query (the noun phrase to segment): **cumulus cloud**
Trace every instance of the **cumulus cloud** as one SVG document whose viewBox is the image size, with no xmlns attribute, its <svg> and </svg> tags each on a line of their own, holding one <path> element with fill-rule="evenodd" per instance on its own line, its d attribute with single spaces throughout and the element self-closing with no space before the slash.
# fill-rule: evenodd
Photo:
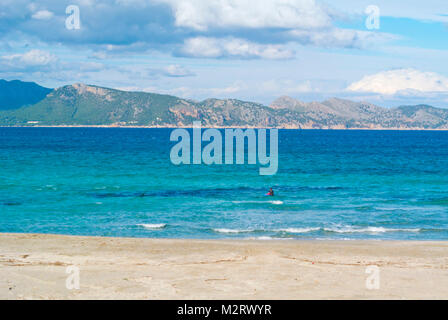
<svg viewBox="0 0 448 320">
<path fill-rule="evenodd" d="M 363 31 L 349 29 L 331 28 L 324 31 L 322 30 L 315 31 L 311 30 L 292 30 L 288 32 L 291 37 L 302 44 L 310 44 L 322 47 L 360 48 L 358 49 L 363 49 L 375 46 L 396 39 L 396 37 L 386 33 Z"/>
<path fill-rule="evenodd" d="M 51 11 L 45 10 L 40 10 L 33 14 L 32 17 L 33 19 L 42 20 L 47 20 L 52 18 L 53 17 L 53 13 Z"/>
<path fill-rule="evenodd" d="M 363 15 L 363 12 L 366 7 L 373 4 L 377 6 L 381 9 L 381 16 L 395 17 L 421 20 L 427 22 L 427 21 L 448 22 L 448 10 L 443 0 L 430 0 L 420 1 L 416 0 L 408 1 L 406 6 L 402 4 L 404 3 L 400 1 L 382 0 L 340 0 L 336 1 L 331 1 L 331 6 L 342 9 L 348 13 L 346 14 L 356 14 Z"/>
<path fill-rule="evenodd" d="M 34 49 L 24 53 L 10 55 L 6 55 L 1 57 L 1 61 L 5 64 L 11 67 L 24 68 L 28 67 L 32 67 L 47 66 L 58 61 L 57 57 L 49 52 L 37 49 Z"/>
<path fill-rule="evenodd" d="M 211 33 L 216 32 L 222 35 L 226 30 L 230 33 L 240 30 L 245 30 L 244 34 L 249 37 L 247 41 L 258 42 L 297 42 L 301 44 L 326 47 L 361 48 L 363 49 L 395 39 L 390 35 L 385 33 L 338 28 L 334 26 L 334 19 L 337 14 L 332 10 L 319 4 L 314 0 L 218 0 L 214 1 L 204 0 L 158 0 L 170 5 L 174 13 L 176 26 L 198 31 Z M 216 53 L 220 50 L 215 47 L 210 49 L 214 51 L 211 55 L 223 56 Z M 256 32 L 251 34 L 251 30 L 262 30 L 263 38 Z"/>
<path fill-rule="evenodd" d="M 264 28 L 319 28 L 331 26 L 331 19 L 325 10 L 313 0 L 217 0 L 213 1 L 207 0 L 158 0 L 170 5 L 174 12 L 175 18 L 175 22 L 177 26 L 192 28 L 198 30 L 206 30 L 213 27 L 223 28 L 227 27 Z"/>
<path fill-rule="evenodd" d="M 102 63 L 87 61 L 78 61 L 75 63 L 64 61 L 54 54 L 44 50 L 34 49 L 27 52 L 9 55 L 0 56 L 0 77 L 28 78 L 34 81 L 38 78 L 53 79 L 60 79 L 65 81 L 95 73 L 98 74 L 106 70 L 108 66 Z"/>
<path fill-rule="evenodd" d="M 170 77 L 178 78 L 182 77 L 186 77 L 195 76 L 195 73 L 191 71 L 185 67 L 177 64 L 172 64 L 174 65 L 169 65 L 162 68 L 149 68 L 148 71 L 149 76 L 153 78 L 158 78 L 159 76 Z"/>
<path fill-rule="evenodd" d="M 224 57 L 253 59 L 253 58 L 276 59 L 288 59 L 293 57 L 294 53 L 293 51 L 279 45 L 271 45 L 259 44 L 237 38 L 226 38 L 222 39 L 205 37 L 194 37 L 186 40 L 179 54 L 191 57 L 212 58 L 220 58 Z"/>
<path fill-rule="evenodd" d="M 423 93 L 448 93 L 448 77 L 432 72 L 424 72 L 413 69 L 399 69 L 395 70 L 385 71 L 370 75 L 364 77 L 360 80 L 351 84 L 347 89 L 348 91 L 355 92 L 359 92 L 374 93 L 384 95 L 396 95 L 394 94 L 416 96 Z"/>
<path fill-rule="evenodd" d="M 170 64 L 163 66 L 154 66 L 149 67 L 136 64 L 135 65 L 115 66 L 116 67 L 109 66 L 109 69 L 112 70 L 122 76 L 122 79 L 132 79 L 136 82 L 141 81 L 150 81 L 161 80 L 164 78 L 179 78 L 193 77 L 197 75 L 185 66 L 178 64 Z M 119 87 L 129 87 L 128 85 L 122 86 Z"/>
<path fill-rule="evenodd" d="M 172 77 L 183 77 L 194 76 L 195 74 L 191 71 L 184 67 L 176 64 L 177 65 L 170 65 L 164 68 L 163 69 L 163 73 L 165 76 Z"/>
<path fill-rule="evenodd" d="M 106 59 L 112 56 L 127 54 L 159 52 L 196 58 L 235 58 L 288 59 L 295 55 L 291 49 L 296 43 L 321 47 L 368 48 L 373 44 L 389 39 L 385 34 L 377 32 L 349 30 L 335 27 L 336 14 L 316 0 L 126 0 L 44 0 L 37 2 L 30 0 L 0 1 L 0 44 L 19 39 L 31 43 L 58 44 L 77 49 L 84 47 L 94 52 L 91 57 L 97 59 Z M 70 4 L 80 5 L 81 23 L 81 30 L 69 30 L 65 29 L 66 7 Z M 20 8 L 26 8 L 30 11 L 26 15 Z"/>
</svg>

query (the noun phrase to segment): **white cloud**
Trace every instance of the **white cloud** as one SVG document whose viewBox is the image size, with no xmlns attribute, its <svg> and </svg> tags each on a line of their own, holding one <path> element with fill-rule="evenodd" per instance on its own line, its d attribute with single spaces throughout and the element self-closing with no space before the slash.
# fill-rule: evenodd
<svg viewBox="0 0 448 320">
<path fill-rule="evenodd" d="M 235 38 L 223 38 L 223 39 L 203 37 L 196 37 L 185 40 L 184 44 L 181 50 L 182 54 L 193 57 L 210 58 L 230 57 L 233 58 L 253 58 L 276 59 L 288 59 L 293 57 L 294 55 L 293 51 L 278 45 L 267 45 L 250 42 L 243 39 Z"/>
<path fill-rule="evenodd" d="M 167 3 L 171 6 L 175 16 L 175 22 L 177 26 L 188 27 L 197 30 L 206 30 L 212 27 L 230 27 L 263 28 L 269 27 L 276 28 L 317 28 L 328 27 L 331 23 L 331 19 L 324 9 L 313 0 L 216 0 L 212 1 L 208 0 L 159 0 L 160 2 Z"/>
<path fill-rule="evenodd" d="M 205 0 L 158 0 L 169 4 L 173 8 L 175 19 L 175 24 L 180 27 L 191 28 L 195 30 L 204 31 L 214 28 L 230 30 L 237 28 L 261 29 L 266 28 L 278 28 L 280 41 L 287 41 L 298 42 L 302 44 L 324 47 L 367 48 L 395 39 L 392 35 L 386 33 L 337 28 L 333 26 L 334 13 L 328 7 L 324 7 L 313 0 L 219 0 L 212 1 Z M 233 56 L 232 54 L 223 54 L 218 45 L 212 45 L 209 39 L 207 44 L 202 37 L 185 40 L 188 45 L 200 47 L 204 54 L 192 54 L 193 56 L 206 57 L 212 57 Z M 278 52 L 279 47 L 271 46 L 272 54 L 276 56 L 285 52 Z M 255 54 L 255 56 L 272 59 L 267 51 L 263 56 Z M 235 46 L 244 50 L 244 45 L 237 44 L 234 40 Z M 243 56 L 247 55 L 235 53 L 234 56 Z"/>
<path fill-rule="evenodd" d="M 379 0 L 344 0 L 332 1 L 324 0 L 334 7 L 349 13 L 350 14 L 356 14 L 364 16 L 364 11 L 367 6 L 371 5 L 375 5 L 380 8 L 382 17 L 388 16 L 390 17 L 407 18 L 425 21 L 429 21 L 448 22 L 448 8 L 445 0 L 427 0 L 423 1 L 419 0 L 407 0 L 405 5 L 403 1 Z"/>
<path fill-rule="evenodd" d="M 46 10 L 40 10 L 33 14 L 32 17 L 33 19 L 42 20 L 48 20 L 52 18 L 54 14 L 53 13 L 53 12 Z"/>
<path fill-rule="evenodd" d="M 159 68 L 151 68 L 147 69 L 149 77 L 153 78 L 154 79 L 158 78 L 160 76 L 176 78 L 187 77 L 195 76 L 195 73 L 183 66 L 178 64 L 174 64 Z"/>
<path fill-rule="evenodd" d="M 165 76 L 174 77 L 183 77 L 192 76 L 195 74 L 194 73 L 182 66 L 177 64 L 175 65 L 170 65 L 166 67 L 163 69 L 164 73 Z"/>
<path fill-rule="evenodd" d="M 56 56 L 48 52 L 37 49 L 34 49 L 22 54 L 17 54 L 2 56 L 1 60 L 11 66 L 24 67 L 46 66 L 56 62 L 58 60 Z"/>
<path fill-rule="evenodd" d="M 330 28 L 329 29 L 316 31 L 310 30 L 295 30 L 289 31 L 289 34 L 298 41 L 305 44 L 310 44 L 323 47 L 361 48 L 367 48 L 379 45 L 397 38 L 389 34 L 377 32 L 363 31 L 350 29 Z"/>
<path fill-rule="evenodd" d="M 399 69 L 397 70 L 384 71 L 375 74 L 366 76 L 359 81 L 351 84 L 347 89 L 348 91 L 357 92 L 367 92 L 385 95 L 396 95 L 394 94 L 413 96 L 417 96 L 422 93 L 444 93 L 448 92 L 448 78 L 439 74 L 432 72 L 424 72 L 413 69 Z"/>
</svg>

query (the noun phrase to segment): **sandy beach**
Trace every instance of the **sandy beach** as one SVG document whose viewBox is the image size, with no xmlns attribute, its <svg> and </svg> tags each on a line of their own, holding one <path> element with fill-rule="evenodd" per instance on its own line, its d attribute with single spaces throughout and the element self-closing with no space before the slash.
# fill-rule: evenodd
<svg viewBox="0 0 448 320">
<path fill-rule="evenodd" d="M 226 240 L 216 241 L 86 237 L 31 234 L 0 234 L 0 299 L 7 299 L 448 299 L 448 242 L 376 241 L 278 241 Z M 68 266 L 79 267 L 80 288 L 69 290 L 66 286 Z M 372 275 L 365 272 L 372 265 L 378 266 L 380 289 L 368 289 L 366 285 Z"/>
</svg>

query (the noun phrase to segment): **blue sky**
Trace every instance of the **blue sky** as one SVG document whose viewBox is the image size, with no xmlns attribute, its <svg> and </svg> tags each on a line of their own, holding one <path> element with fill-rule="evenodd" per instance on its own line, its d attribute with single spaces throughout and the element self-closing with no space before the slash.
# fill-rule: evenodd
<svg viewBox="0 0 448 320">
<path fill-rule="evenodd" d="M 304 101 L 323 100 L 333 96 L 360 101 L 364 100 L 384 106 L 425 103 L 448 108 L 448 3 L 444 0 L 409 1 L 385 0 L 342 0 L 330 1 L 308 0 L 45 0 L 38 1 L 20 0 L 0 0 L 0 78 L 33 81 L 51 88 L 79 82 L 122 89 L 166 93 L 197 100 L 213 97 L 222 98 L 236 98 L 269 104 L 277 97 L 287 95 Z M 70 4 L 79 8 L 79 28 L 67 28 L 66 21 L 73 11 L 65 12 Z M 379 21 L 379 28 L 368 28 L 366 22 Z M 375 11 L 365 10 L 373 4 Z"/>
</svg>

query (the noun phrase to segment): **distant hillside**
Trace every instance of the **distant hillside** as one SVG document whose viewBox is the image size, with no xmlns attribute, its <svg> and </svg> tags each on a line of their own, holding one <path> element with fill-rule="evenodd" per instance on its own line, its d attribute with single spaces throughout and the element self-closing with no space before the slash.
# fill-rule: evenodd
<svg viewBox="0 0 448 320">
<path fill-rule="evenodd" d="M 334 98 L 321 102 L 306 103 L 289 97 L 280 97 L 269 106 L 233 99 L 209 99 L 199 102 L 168 95 L 140 92 L 129 92 L 81 84 L 74 84 L 55 89 L 35 104 L 8 110 L 0 110 L 0 125 L 7 126 L 72 126 L 93 125 L 116 126 L 147 126 L 162 127 L 191 126 L 193 121 L 200 120 L 205 127 L 263 127 L 317 129 L 448 129 L 448 110 L 424 105 L 384 108 L 365 102 L 356 102 Z"/>
<path fill-rule="evenodd" d="M 35 83 L 31 82 L 23 82 L 18 80 L 8 81 L 4 80 L 0 80 L 0 110 L 16 109 L 23 106 L 35 104 L 45 98 L 46 95 L 50 93 L 52 89 L 45 88 L 40 86 Z"/>
<path fill-rule="evenodd" d="M 276 110 L 295 110 L 301 113 L 306 120 L 306 123 L 302 124 L 302 128 L 336 128 L 340 129 L 349 128 L 394 129 L 448 129 L 448 110 L 425 105 L 409 106 L 403 106 L 395 108 L 384 108 L 365 102 L 356 102 L 335 98 L 320 103 L 318 102 L 304 103 L 288 97 L 281 97 L 273 102 L 270 106 Z"/>
<path fill-rule="evenodd" d="M 0 125 L 108 125 L 131 126 L 191 126 L 193 121 L 202 120 L 204 125 L 215 126 L 276 126 L 288 120 L 279 116 L 273 116 L 273 112 L 269 107 L 254 103 L 231 99 L 227 100 L 210 99 L 200 102 L 196 102 L 167 95 L 139 92 L 129 92 L 80 84 L 75 84 L 56 89 L 45 98 L 36 104 L 15 110 L 0 111 Z"/>
</svg>

